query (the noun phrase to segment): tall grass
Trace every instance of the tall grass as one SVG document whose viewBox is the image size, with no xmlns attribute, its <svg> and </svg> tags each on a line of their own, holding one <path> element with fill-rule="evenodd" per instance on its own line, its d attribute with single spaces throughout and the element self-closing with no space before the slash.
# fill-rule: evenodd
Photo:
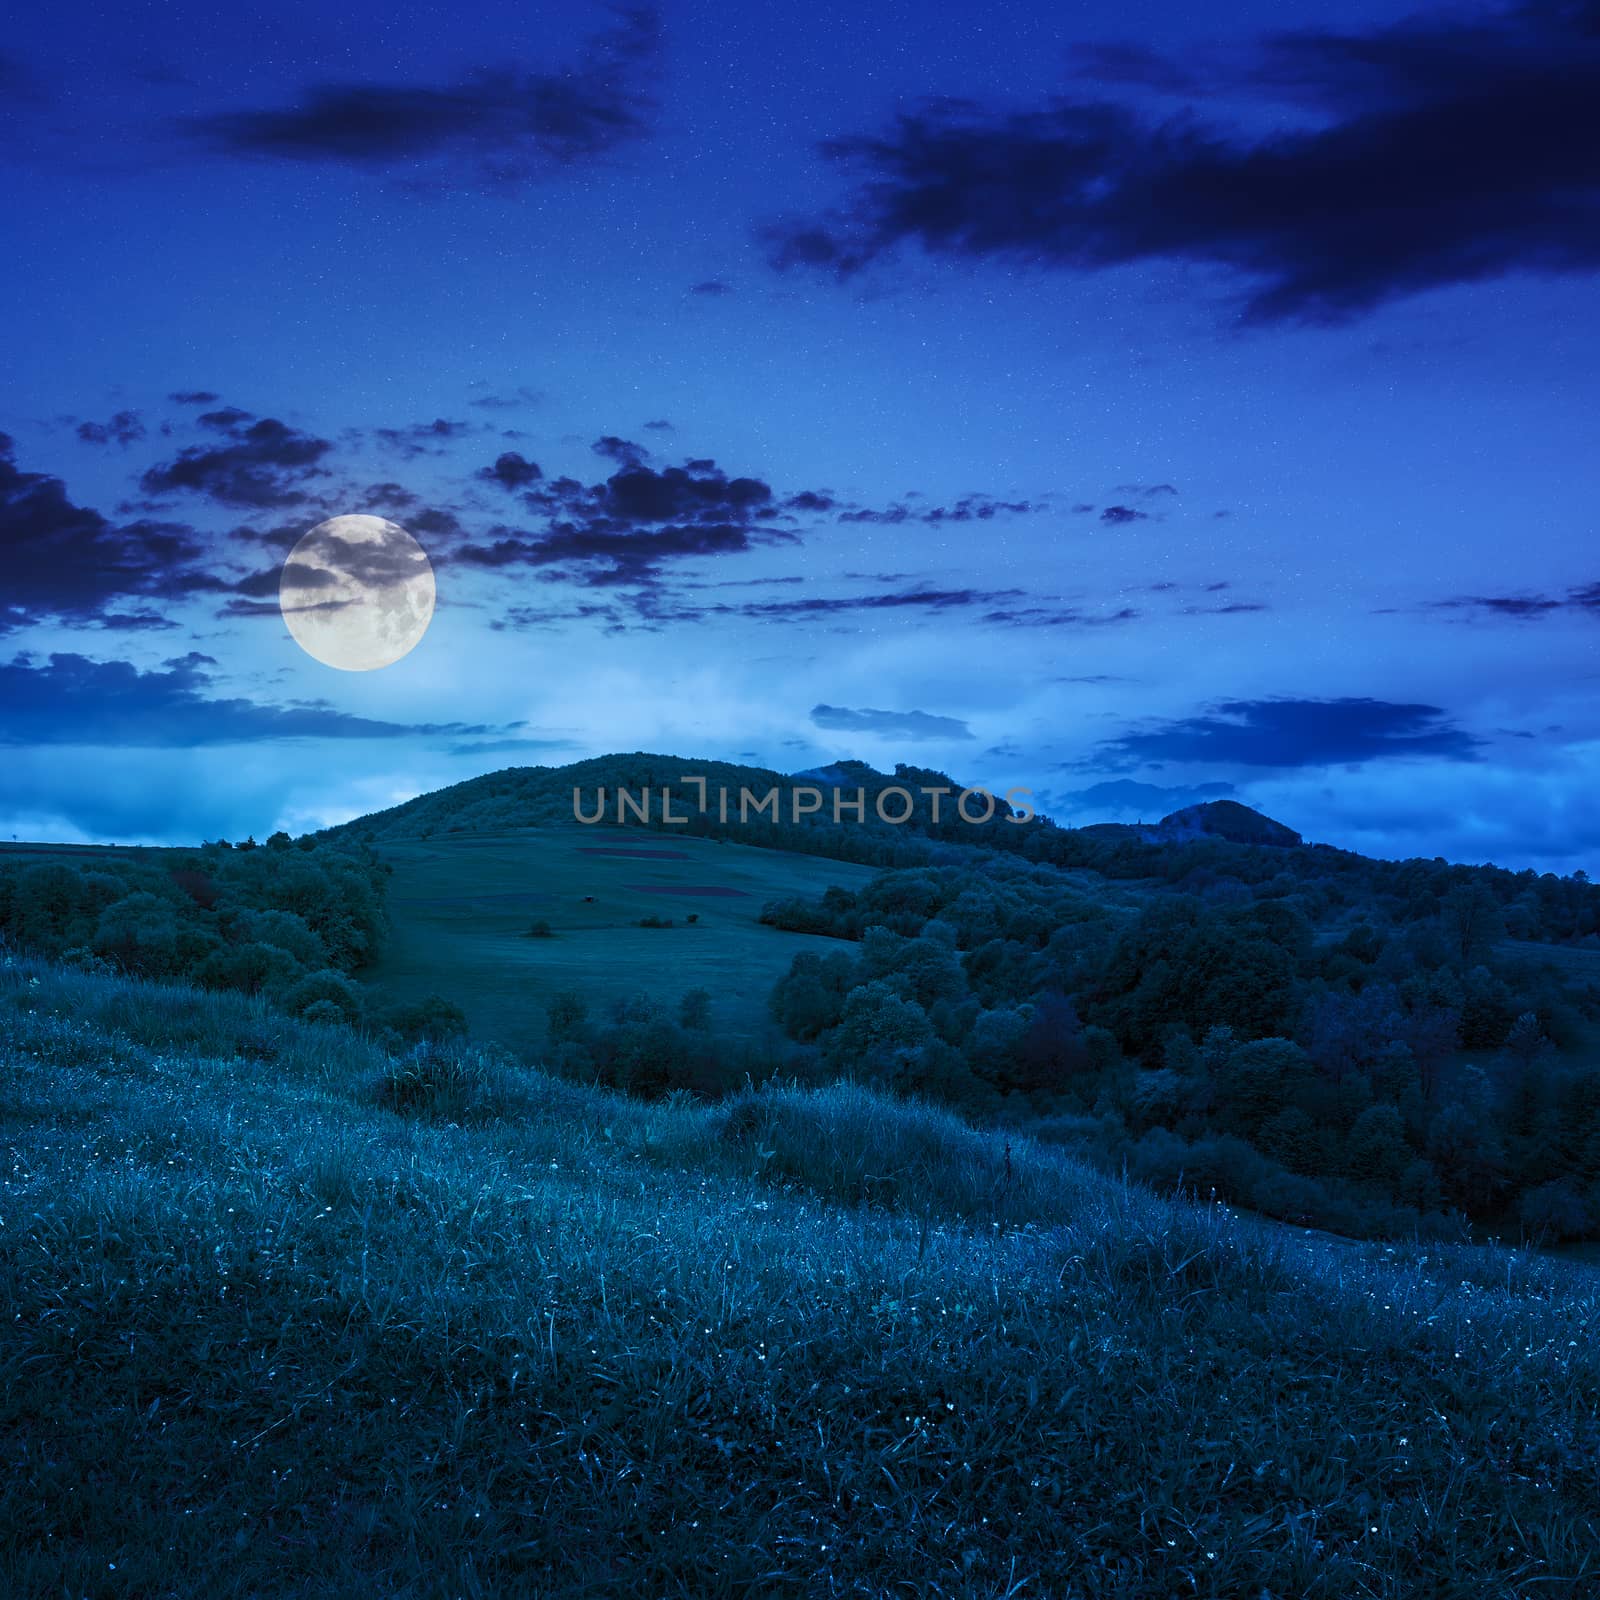
<svg viewBox="0 0 1600 1600">
<path fill-rule="evenodd" d="M 950 1596 L 1578 1596 L 1597 1592 L 1598 1296 L 1589 1270 L 1520 1253 L 1350 1245 L 1148 1196 L 1095 1175 L 1062 1152 L 1003 1142 L 856 1088 L 762 1090 L 720 1107 L 632 1103 L 525 1072 L 472 1099 L 392 1094 L 394 1064 L 340 1030 L 275 1023 L 270 1057 L 248 1047 L 265 1019 L 247 1003 L 13 964 L 0 986 L 0 1593 L 25 1596 L 945 1595 Z"/>
</svg>

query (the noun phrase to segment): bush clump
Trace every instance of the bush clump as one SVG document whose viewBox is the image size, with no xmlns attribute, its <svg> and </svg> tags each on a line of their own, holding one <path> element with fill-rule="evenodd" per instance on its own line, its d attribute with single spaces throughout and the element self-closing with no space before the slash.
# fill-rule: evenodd
<svg viewBox="0 0 1600 1600">
<path fill-rule="evenodd" d="M 479 1048 L 423 1041 L 404 1054 L 390 1059 L 383 1070 L 376 1095 L 379 1103 L 395 1111 L 448 1122 L 463 1123 L 490 1120 L 505 1114 L 517 1099 L 508 1066 L 498 1057 Z"/>
</svg>

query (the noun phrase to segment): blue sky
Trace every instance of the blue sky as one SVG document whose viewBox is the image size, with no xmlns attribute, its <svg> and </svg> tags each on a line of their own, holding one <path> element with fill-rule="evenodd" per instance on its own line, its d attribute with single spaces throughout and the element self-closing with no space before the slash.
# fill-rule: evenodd
<svg viewBox="0 0 1600 1600">
<path fill-rule="evenodd" d="M 992 6 L 663 4 L 660 9 L 289 5 L 232 15 L 184 5 L 41 9 L 13 28 L 0 59 L 8 231 L 0 529 L 14 581 L 0 592 L 0 831 L 31 837 L 171 840 L 319 825 L 494 767 L 643 748 L 804 768 L 839 755 L 944 766 L 963 781 L 1033 787 L 1062 820 L 1149 815 L 1218 784 L 1316 838 L 1361 849 L 1573 870 L 1599 855 L 1593 420 L 1600 360 L 1600 27 L 1595 8 L 1230 7 L 1225 32 L 1196 7 L 1020 3 Z M 307 527 L 343 511 L 377 511 L 413 529 L 436 565 L 440 610 L 415 652 L 379 673 L 341 674 L 302 653 L 275 612 L 276 566 Z"/>
</svg>

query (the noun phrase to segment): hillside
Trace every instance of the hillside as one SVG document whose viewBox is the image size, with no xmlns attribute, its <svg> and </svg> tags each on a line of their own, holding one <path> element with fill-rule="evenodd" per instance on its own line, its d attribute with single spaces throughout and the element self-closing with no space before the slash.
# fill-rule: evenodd
<svg viewBox="0 0 1600 1600">
<path fill-rule="evenodd" d="M 1183 808 L 1162 819 L 1158 829 L 1163 836 L 1175 839 L 1196 834 L 1214 836 L 1239 844 L 1292 848 L 1303 844 L 1301 834 L 1237 801 L 1218 799 Z"/>
<path fill-rule="evenodd" d="M 461 1036 L 501 1046 L 565 1079 L 655 1098 L 681 1090 L 712 1101 L 773 1078 L 818 1085 L 845 1079 L 951 1106 L 975 1124 L 1048 1136 L 1163 1193 L 1212 1194 L 1272 1217 L 1358 1236 L 1460 1237 L 1465 1229 L 1550 1242 L 1600 1239 L 1600 889 L 1586 881 L 1420 861 L 1387 863 L 1287 841 L 1280 825 L 1225 800 L 1178 812 L 1161 829 L 1067 829 L 1036 822 L 863 824 L 847 816 L 724 822 L 715 789 L 780 788 L 748 768 L 706 771 L 709 804 L 694 810 L 680 758 L 626 754 L 568 769 L 511 769 L 317 836 L 163 851 L 0 849 L 0 937 L 40 957 L 266 998 L 287 1015 L 349 1024 L 386 1049 Z M 571 822 L 573 787 L 616 792 L 651 790 L 655 827 Z M 941 775 L 902 766 L 888 776 L 844 761 L 806 777 L 816 806 L 823 786 L 921 792 Z M 661 822 L 662 788 L 673 786 L 676 822 Z M 523 826 L 485 830 L 490 817 L 521 817 Z"/>
<path fill-rule="evenodd" d="M 1600 1303 L 1589 1269 L 1500 1250 L 1357 1246 L 1141 1194 L 1023 1138 L 978 1135 L 946 1115 L 850 1089 L 746 1093 L 719 1107 L 630 1101 L 462 1052 L 396 1060 L 341 1028 L 286 1021 L 260 1002 L 10 961 L 0 968 L 0 1121 L 10 1158 L 0 1179 L 1 1571 L 11 1596 L 759 1595 L 1146 1596 L 1578 1596 L 1593 1591 L 1600 1362 L 1591 1334 Z"/>
<path fill-rule="evenodd" d="M 1300 833 L 1234 800 L 1210 800 L 1178 809 L 1154 824 L 1106 822 L 1090 824 L 1077 831 L 1101 840 L 1167 846 L 1200 842 L 1214 842 L 1292 850 L 1305 844 Z"/>
<path fill-rule="evenodd" d="M 424 841 L 395 840 L 376 847 L 388 867 L 391 934 L 379 959 L 362 974 L 378 997 L 394 1004 L 433 990 L 461 1006 L 474 1033 L 537 1058 L 547 1047 L 547 1008 L 562 992 L 581 991 L 598 1011 L 645 992 L 674 1009 L 696 987 L 714 996 L 713 1020 L 720 1035 L 760 1040 L 772 1032 L 766 999 L 801 950 L 833 948 L 832 940 L 763 926 L 761 911 L 773 898 L 820 894 L 832 884 L 861 888 L 872 876 L 870 868 L 689 836 L 566 825 L 509 833 L 439 835 Z"/>
</svg>

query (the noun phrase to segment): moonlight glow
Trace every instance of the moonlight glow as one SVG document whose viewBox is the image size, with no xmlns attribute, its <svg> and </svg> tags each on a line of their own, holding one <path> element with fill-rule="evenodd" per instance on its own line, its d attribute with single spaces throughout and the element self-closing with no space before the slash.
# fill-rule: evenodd
<svg viewBox="0 0 1600 1600">
<path fill-rule="evenodd" d="M 322 663 L 345 671 L 366 671 L 388 666 L 405 656 L 421 639 L 433 616 L 436 590 L 433 569 L 421 545 L 400 525 L 374 515 L 350 514 L 327 519 L 306 533 L 292 549 L 280 576 L 280 607 L 289 632 L 301 647 Z"/>
</svg>

